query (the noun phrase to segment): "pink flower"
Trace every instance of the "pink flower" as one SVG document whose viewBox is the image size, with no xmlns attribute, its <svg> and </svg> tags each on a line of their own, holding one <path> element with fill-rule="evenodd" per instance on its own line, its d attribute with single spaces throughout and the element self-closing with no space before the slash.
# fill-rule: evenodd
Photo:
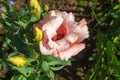
<svg viewBox="0 0 120 80">
<path fill-rule="evenodd" d="M 40 50 L 42 54 L 47 55 L 52 55 L 56 57 L 58 57 L 62 60 L 67 60 L 73 56 L 77 55 L 79 52 L 85 48 L 85 44 L 83 43 L 79 43 L 82 42 L 86 37 L 87 39 L 89 35 L 88 32 L 88 28 L 86 24 L 87 24 L 85 20 L 86 19 L 83 19 L 79 22 L 75 22 L 74 17 L 75 16 L 71 13 L 62 12 L 53 10 L 54 11 L 50 11 L 46 17 L 41 21 L 37 24 L 36 24 L 41 30 L 42 28 L 43 34 L 43 39 L 40 43 L 39 46 L 40 44 Z"/>
</svg>

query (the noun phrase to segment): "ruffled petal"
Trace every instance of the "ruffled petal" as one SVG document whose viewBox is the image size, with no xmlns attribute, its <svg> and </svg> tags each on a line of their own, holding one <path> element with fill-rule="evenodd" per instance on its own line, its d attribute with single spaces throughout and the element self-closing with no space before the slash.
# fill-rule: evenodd
<svg viewBox="0 0 120 80">
<path fill-rule="evenodd" d="M 73 56 L 77 55 L 79 52 L 85 48 L 85 44 L 72 44 L 71 47 L 63 51 L 59 52 L 59 56 L 61 60 L 67 60 Z"/>
<path fill-rule="evenodd" d="M 42 28 L 43 34 L 43 39 L 40 43 L 39 46 L 40 44 L 40 50 L 42 54 L 47 55 L 52 55 L 56 57 L 58 57 L 63 60 L 67 60 L 73 56 L 77 55 L 79 52 L 85 48 L 85 44 L 80 44 L 81 40 L 82 41 L 89 36 L 88 33 L 88 28 L 86 24 L 88 23 L 83 19 L 79 22 L 75 22 L 74 19 L 74 15 L 71 13 L 62 12 L 55 10 L 51 10 L 53 11 L 50 11 L 46 17 L 41 21 L 37 24 L 36 24 L 41 30 Z"/>
<path fill-rule="evenodd" d="M 78 33 L 78 40 L 75 42 L 80 42 L 89 37 L 88 26 L 87 27 L 85 19 L 82 19 L 76 27 L 74 27 L 73 33 Z"/>
<path fill-rule="evenodd" d="M 53 55 L 57 50 L 54 48 L 49 49 L 46 47 L 44 45 L 41 41 L 39 45 L 40 47 L 41 54 L 48 55 Z"/>
<path fill-rule="evenodd" d="M 42 30 L 45 31 L 46 31 L 46 34 L 49 35 L 47 36 L 51 38 L 56 35 L 56 32 L 58 28 L 59 28 L 63 21 L 63 19 L 62 18 L 58 16 L 57 18 L 56 16 L 56 18 L 52 20 L 47 22 L 47 23 L 43 25 Z"/>
<path fill-rule="evenodd" d="M 77 33 L 71 33 L 73 32 L 69 33 L 65 38 L 64 36 L 64 40 L 65 40 L 70 43 L 74 43 L 78 40 L 79 34 Z"/>
</svg>

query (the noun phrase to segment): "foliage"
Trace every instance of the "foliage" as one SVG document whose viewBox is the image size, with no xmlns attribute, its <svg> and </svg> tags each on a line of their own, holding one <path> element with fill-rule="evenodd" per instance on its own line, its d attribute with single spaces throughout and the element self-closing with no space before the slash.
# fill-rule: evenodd
<svg viewBox="0 0 120 80">
<path fill-rule="evenodd" d="M 96 44 L 97 52 L 90 57 L 90 62 L 92 62 L 93 63 L 89 72 L 86 76 L 86 80 L 120 80 L 120 58 L 119 60 L 120 54 L 120 23 L 119 25 L 120 17 L 120 4 L 116 1 L 112 0 L 108 0 L 101 2 L 97 0 L 95 0 L 93 4 L 91 6 L 91 14 L 95 20 L 96 21 L 96 25 L 91 29 L 91 34 L 94 33 L 96 33 Z M 98 3 L 102 3 L 100 5 L 96 4 Z M 110 7 L 105 7 L 107 5 Z M 97 9 L 100 8 L 99 10 Z"/>
<path fill-rule="evenodd" d="M 54 78 L 54 72 L 52 71 L 56 71 L 61 69 L 65 66 L 67 65 L 71 65 L 71 64 L 70 60 L 66 61 L 63 61 L 59 59 L 52 56 L 42 56 L 39 50 L 39 45 L 36 41 L 34 37 L 33 25 L 39 21 L 42 17 L 43 18 L 46 13 L 47 12 L 39 8 L 41 10 L 38 12 L 43 12 L 40 14 L 34 15 L 33 12 L 35 13 L 35 11 L 33 8 L 35 4 L 32 5 L 32 7 L 28 6 L 24 6 L 21 10 L 15 10 L 12 6 L 1 0 L 0 1 L 0 5 L 1 3 L 4 7 L 5 12 L 1 10 L 0 13 L 0 22 L 3 27 L 1 28 L 5 27 L 6 31 L 3 35 L 4 36 L 0 36 L 0 47 L 1 45 L 0 52 L 0 70 L 5 70 L 5 72 L 12 72 L 12 75 L 11 80 L 53 80 Z M 41 18 L 38 18 L 40 17 L 41 15 Z M 39 7 L 38 5 L 37 7 Z"/>
<path fill-rule="evenodd" d="M 17 11 L 12 7 L 6 3 L 2 0 L 0 0 L 0 4 L 4 5 L 5 9 L 6 12 L 2 11 L 0 11 L 0 28 L 2 26 L 6 28 L 5 34 L 1 35 L 0 36 L 0 70 L 5 70 L 3 71 L 8 72 L 12 70 L 12 76 L 11 80 L 53 80 L 54 78 L 54 72 L 52 71 L 56 71 L 61 69 L 65 66 L 67 65 L 71 65 L 71 61 L 62 61 L 59 59 L 52 56 L 44 56 L 40 54 L 39 49 L 38 43 L 36 41 L 34 37 L 33 26 L 36 23 L 45 16 L 47 11 L 48 11 L 48 8 L 45 4 L 46 8 L 47 9 L 43 9 L 41 5 L 41 15 L 37 14 L 41 18 L 36 18 L 36 16 L 32 13 L 36 10 L 32 11 L 34 9 L 27 6 L 23 7 L 21 10 Z M 88 15 L 90 16 L 94 19 L 94 23 L 93 27 L 89 28 L 91 36 L 94 34 L 96 38 L 94 43 L 96 44 L 96 52 L 90 55 L 88 59 L 91 64 L 89 64 L 90 68 L 86 74 L 85 72 L 85 80 L 120 80 L 120 29 L 120 22 L 119 24 L 120 18 L 120 5 L 119 0 L 77 0 L 79 4 L 79 6 L 84 7 L 89 7 L 90 14 Z M 7 60 L 12 57 L 20 55 L 24 56 L 27 60 L 27 65 L 20 67 L 18 63 L 17 66 L 14 62 L 14 65 Z M 85 71 L 83 72 L 87 71 L 83 68 L 79 68 Z M 54 1 L 57 2 L 57 0 Z"/>
</svg>

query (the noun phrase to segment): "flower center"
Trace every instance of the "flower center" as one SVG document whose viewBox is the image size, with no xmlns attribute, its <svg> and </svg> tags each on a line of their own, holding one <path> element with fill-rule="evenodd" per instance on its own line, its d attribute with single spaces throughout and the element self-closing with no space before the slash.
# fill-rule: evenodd
<svg viewBox="0 0 120 80">
<path fill-rule="evenodd" d="M 54 36 L 53 36 L 52 40 L 54 41 L 62 39 L 67 33 L 67 29 L 65 24 L 62 24 L 58 29 L 56 32 L 58 33 Z"/>
</svg>

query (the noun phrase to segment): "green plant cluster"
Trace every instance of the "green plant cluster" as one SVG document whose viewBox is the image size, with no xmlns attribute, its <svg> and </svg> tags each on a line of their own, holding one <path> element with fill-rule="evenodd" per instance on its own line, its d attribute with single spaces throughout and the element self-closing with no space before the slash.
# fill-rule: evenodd
<svg viewBox="0 0 120 80">
<path fill-rule="evenodd" d="M 99 0 L 94 0 L 92 5 L 90 6 L 91 12 L 92 17 L 95 19 L 96 23 L 93 28 L 90 29 L 91 31 L 90 35 L 96 33 L 96 43 L 95 41 L 96 47 L 96 53 L 92 54 L 93 55 L 89 57 L 89 61 L 93 63 L 87 74 L 85 74 L 86 76 L 86 80 L 120 80 L 120 6 L 119 1 L 115 0 L 105 0 L 107 1 Z"/>
<path fill-rule="evenodd" d="M 2 27 L 5 31 L 4 33 L 0 35 L 0 71 L 4 70 L 5 73 L 11 74 L 10 79 L 13 80 L 54 80 L 54 78 L 55 76 L 53 71 L 56 71 L 61 69 L 65 66 L 67 65 L 71 65 L 71 64 L 70 60 L 66 61 L 63 61 L 59 59 L 52 56 L 46 56 L 41 55 L 40 51 L 39 50 L 39 44 L 35 41 L 33 33 L 33 25 L 43 18 L 46 13 L 46 11 L 42 10 L 41 17 L 40 19 L 36 18 L 32 13 L 33 8 L 32 10 L 29 6 L 25 6 L 20 10 L 15 10 L 14 7 L 13 7 L 9 5 L 4 1 L 0 0 L 0 3 L 3 7 L 4 5 L 4 10 L 0 10 L 0 29 L 2 29 Z M 25 57 L 27 61 L 27 64 L 24 66 L 20 67 L 12 64 L 7 60 L 8 58 L 14 56 L 18 56 L 16 55 L 21 55 Z M 2 75 L 0 75 L 0 78 L 2 78 Z M 9 80 L 8 77 L 7 80 Z"/>
</svg>

